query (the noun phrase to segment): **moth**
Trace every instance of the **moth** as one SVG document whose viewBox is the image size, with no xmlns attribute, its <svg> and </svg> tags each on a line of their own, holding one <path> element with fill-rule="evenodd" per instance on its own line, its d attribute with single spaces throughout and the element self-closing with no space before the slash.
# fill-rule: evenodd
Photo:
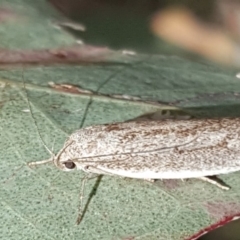
<svg viewBox="0 0 240 240">
<path fill-rule="evenodd" d="M 103 175 L 114 175 L 124 177 L 143 179 L 175 179 L 198 178 L 202 179 L 214 184 L 223 189 L 229 189 L 229 187 L 216 181 L 208 176 L 231 173 L 240 170 L 240 118 L 224 118 L 220 119 L 190 119 L 186 120 L 172 119 L 164 119 L 160 121 L 138 121 L 99 125 L 92 126 L 80 129 L 70 135 L 64 144 L 63 148 L 55 155 L 53 153 L 50 159 L 37 162 L 31 162 L 27 165 L 32 166 L 49 162 L 53 162 L 58 169 L 65 171 L 81 170 L 85 172 Z"/>
</svg>

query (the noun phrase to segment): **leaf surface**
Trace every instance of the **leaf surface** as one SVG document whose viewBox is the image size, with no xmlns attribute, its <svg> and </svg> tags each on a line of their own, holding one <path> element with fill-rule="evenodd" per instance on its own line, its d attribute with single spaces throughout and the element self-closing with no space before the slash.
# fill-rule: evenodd
<svg viewBox="0 0 240 240">
<path fill-rule="evenodd" d="M 32 169 L 26 166 L 27 162 L 45 159 L 49 157 L 37 132 L 37 128 L 28 110 L 27 97 L 31 103 L 33 114 L 43 140 L 50 149 L 53 147 L 55 153 L 60 150 L 67 136 L 82 125 L 109 123 L 128 120 L 147 113 L 169 109 L 174 112 L 174 107 L 142 102 L 147 100 L 171 103 L 175 106 L 184 108 L 188 113 L 198 116 L 239 116 L 239 97 L 236 92 L 240 85 L 234 70 L 225 70 L 207 62 L 195 62 L 174 56 L 148 55 L 124 56 L 119 52 L 115 52 L 115 64 L 62 66 L 38 67 L 0 71 L 0 158 L 1 162 L 0 173 L 1 184 L 0 193 L 1 202 L 0 239 L 132 239 L 164 239 L 175 240 L 186 239 L 214 224 L 230 220 L 232 216 L 238 216 L 240 211 L 239 172 L 220 176 L 224 181 L 233 188 L 229 191 L 224 191 L 204 182 L 194 179 L 185 181 L 177 180 L 167 180 L 151 183 L 141 180 L 104 176 L 98 184 L 95 179 L 87 181 L 84 197 L 85 204 L 90 199 L 85 216 L 79 226 L 75 225 L 81 184 L 82 172 L 61 172 L 52 165 L 43 165 Z M 19 23 L 12 25 L 11 36 L 4 36 L 5 39 L 14 39 L 8 47 L 30 48 L 41 47 L 49 48 L 63 45 L 64 40 L 70 46 L 73 42 L 70 36 L 47 30 L 46 24 L 41 28 L 37 18 L 37 9 L 48 9 L 42 1 L 37 1 L 41 8 L 34 6 L 35 12 L 28 10 L 31 28 L 24 26 L 32 37 L 37 35 L 42 39 L 37 42 L 29 40 L 26 33 L 25 43 L 17 42 L 22 38 L 13 30 L 19 28 Z M 139 96 L 143 101 L 119 100 L 96 94 L 90 95 L 78 94 L 67 91 L 60 91 L 49 86 L 48 82 L 73 85 L 106 95 L 113 94 Z M 32 1 L 21 1 L 30 8 Z M 22 70 L 24 74 L 25 90 L 23 86 Z M 8 22 L 4 28 L 10 27 Z"/>
</svg>

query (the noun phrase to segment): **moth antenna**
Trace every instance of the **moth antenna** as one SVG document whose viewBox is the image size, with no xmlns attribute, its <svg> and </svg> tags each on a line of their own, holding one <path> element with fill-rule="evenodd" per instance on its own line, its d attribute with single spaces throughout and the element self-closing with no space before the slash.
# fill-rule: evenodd
<svg viewBox="0 0 240 240">
<path fill-rule="evenodd" d="M 90 100 L 88 102 L 86 107 L 84 111 L 83 117 L 80 125 L 79 128 L 82 128 L 86 119 L 87 113 L 89 108 L 92 103 L 92 96 L 90 96 Z"/>
<path fill-rule="evenodd" d="M 54 151 L 55 139 L 56 139 L 54 135 L 53 144 L 52 142 L 51 152 L 54 153 Z"/>
<path fill-rule="evenodd" d="M 96 91 L 92 91 L 92 95 L 90 95 L 90 98 L 84 111 L 83 117 L 80 125 L 79 128 L 82 128 L 86 119 L 87 114 L 88 110 L 92 103 L 92 98 L 94 93 L 95 93 L 99 94 L 98 93 L 102 87 L 108 83 L 113 77 L 117 76 L 117 75 L 128 67 L 130 66 L 124 67 L 125 68 L 121 68 L 121 69 L 116 71 L 111 74 L 110 75 L 104 82 L 97 87 Z M 100 93 L 99 95 L 101 95 Z"/>
<path fill-rule="evenodd" d="M 104 87 L 112 78 L 116 76 L 123 71 L 128 68 L 133 67 L 133 66 L 141 63 L 145 61 L 150 58 L 152 57 L 150 56 L 148 56 L 145 60 L 141 60 L 137 62 L 132 64 L 126 65 L 122 68 L 117 70 L 111 74 L 110 75 L 107 79 L 97 87 L 96 91 L 91 91 L 90 99 L 84 111 L 83 117 L 81 123 L 79 127 L 79 129 L 82 128 L 86 119 L 87 114 L 88 110 L 92 103 L 92 99 L 94 93 L 95 94 L 101 95 L 101 93 L 99 94 L 100 89 Z"/>
<path fill-rule="evenodd" d="M 42 142 L 42 143 L 45 148 L 49 153 L 51 156 L 51 158 L 46 160 L 40 161 L 39 160 L 38 164 L 41 164 L 40 162 L 42 162 L 42 164 L 47 163 L 50 162 L 50 159 L 53 159 L 55 155 L 47 146 L 40 132 L 40 130 L 36 120 L 33 114 L 32 108 L 30 103 L 28 93 L 26 87 L 26 85 L 24 79 L 24 71 L 22 71 L 22 77 L 24 88 L 26 95 L 27 102 L 30 113 L 35 125 L 36 129 L 37 129 L 37 133 Z M 33 165 L 35 165 L 30 163 L 28 164 L 29 166 Z"/>
</svg>

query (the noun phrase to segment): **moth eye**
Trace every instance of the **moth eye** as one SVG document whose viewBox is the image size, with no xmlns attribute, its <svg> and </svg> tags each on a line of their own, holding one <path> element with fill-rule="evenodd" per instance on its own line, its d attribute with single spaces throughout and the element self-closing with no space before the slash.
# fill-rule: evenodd
<svg viewBox="0 0 240 240">
<path fill-rule="evenodd" d="M 63 163 L 67 169 L 73 169 L 77 166 L 76 165 L 75 163 L 71 161 L 66 161 L 68 162 Z"/>
</svg>

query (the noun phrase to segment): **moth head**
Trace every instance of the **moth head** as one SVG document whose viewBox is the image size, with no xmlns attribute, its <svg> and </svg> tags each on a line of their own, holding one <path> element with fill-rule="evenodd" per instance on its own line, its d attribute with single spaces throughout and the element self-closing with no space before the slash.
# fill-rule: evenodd
<svg viewBox="0 0 240 240">
<path fill-rule="evenodd" d="M 84 164 L 84 161 L 82 161 L 79 159 L 67 159 L 62 157 L 54 160 L 54 164 L 57 165 L 55 166 L 61 170 L 66 171 L 70 171 L 78 169 L 79 170 L 83 170 L 85 172 L 95 172 L 91 170 L 92 168 L 90 164 L 89 166 L 89 163 Z"/>
<path fill-rule="evenodd" d="M 68 149 L 73 142 L 74 144 L 74 141 L 69 141 L 71 142 L 66 143 L 64 147 L 59 151 L 57 155 L 53 155 L 52 157 L 54 165 L 59 169 L 63 171 L 71 171 L 75 169 L 77 167 L 74 161 L 74 160 L 71 159 L 71 155 L 69 149 Z"/>
<path fill-rule="evenodd" d="M 69 160 L 62 162 L 61 163 L 62 167 L 61 169 L 65 171 L 71 171 L 75 169 L 81 170 L 87 173 L 103 174 L 107 174 L 105 173 L 107 172 L 103 171 L 96 166 L 93 166 L 88 160 L 87 162 L 83 160 L 82 162 L 81 159 L 76 159 L 70 160 L 69 158 Z"/>
<path fill-rule="evenodd" d="M 96 166 L 96 161 L 92 160 L 88 158 L 81 158 L 80 153 L 74 154 L 73 152 L 75 151 L 69 151 L 69 147 L 73 148 L 74 149 L 73 145 L 74 141 L 70 141 L 65 144 L 65 145 L 59 152 L 58 154 L 53 157 L 53 161 L 56 167 L 61 170 L 66 171 L 81 170 L 87 173 L 104 174 L 106 174 L 106 170 L 102 170 L 97 164 Z"/>
<path fill-rule="evenodd" d="M 70 171 L 76 169 L 83 170 L 85 172 L 95 172 L 93 171 L 92 170 L 92 166 L 86 164 L 86 165 L 80 161 L 78 160 L 80 159 L 74 159 L 72 160 L 68 159 L 67 161 L 61 162 L 62 168 L 62 170 L 66 171 Z"/>
<path fill-rule="evenodd" d="M 78 169 L 76 170 L 81 170 L 87 173 L 91 173 L 102 174 L 102 171 L 98 169 L 98 168 L 95 163 L 85 159 L 71 157 L 70 155 L 65 153 L 67 152 L 61 152 L 53 159 L 54 163 L 57 168 L 63 171 L 72 171 Z"/>
</svg>

